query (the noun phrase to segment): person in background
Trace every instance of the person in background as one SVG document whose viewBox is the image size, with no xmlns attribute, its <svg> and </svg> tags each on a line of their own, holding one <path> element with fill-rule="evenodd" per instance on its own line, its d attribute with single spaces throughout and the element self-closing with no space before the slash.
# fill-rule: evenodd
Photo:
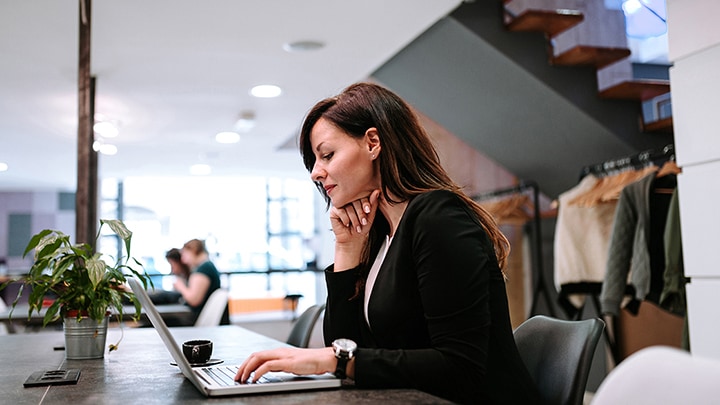
<svg viewBox="0 0 720 405">
<path fill-rule="evenodd" d="M 191 272 L 189 266 L 182 262 L 181 257 L 181 250 L 177 248 L 172 248 L 166 252 L 165 256 L 171 268 L 171 274 L 175 277 L 176 281 L 180 280 L 187 284 Z M 170 291 L 163 289 L 161 284 L 156 283 L 153 290 L 148 294 L 152 302 L 156 305 L 181 305 L 186 303 L 181 294 L 181 293 L 174 289 Z M 176 316 L 164 314 L 163 319 L 168 326 L 192 326 L 197 315 L 193 312 L 191 317 L 183 316 Z M 145 327 L 151 327 L 151 323 L 140 324 Z"/>
<path fill-rule="evenodd" d="M 171 268 L 171 274 L 175 276 L 177 280 L 182 280 L 187 284 L 190 274 L 190 269 L 181 259 L 181 250 L 177 248 L 172 248 L 166 252 L 165 256 Z M 176 290 L 169 291 L 162 289 L 162 285 L 156 283 L 153 291 L 148 294 L 155 305 L 179 304 L 183 303 L 182 295 Z M 175 322 L 172 326 L 178 326 L 179 322 Z"/>
<path fill-rule="evenodd" d="M 211 294 L 216 290 L 221 288 L 220 275 L 214 264 L 210 261 L 209 256 L 203 241 L 198 239 L 192 239 L 184 244 L 181 253 L 181 261 L 191 269 L 190 277 L 186 281 L 180 278 L 175 281 L 174 288 L 179 292 L 186 303 L 191 309 L 194 315 L 193 319 L 197 318 Z M 220 324 L 229 324 L 229 316 L 227 306 Z"/>
<path fill-rule="evenodd" d="M 181 255 L 181 250 L 177 248 L 172 248 L 167 251 L 165 256 L 171 268 L 171 273 L 180 279 L 185 281 L 186 283 L 189 279 L 191 272 L 190 267 L 186 264 L 182 262 Z"/>
<path fill-rule="evenodd" d="M 282 348 L 254 353 L 241 366 L 235 379 L 242 382 L 255 381 L 268 371 L 285 371 L 301 375 L 333 372 L 340 378 L 352 378 L 357 388 L 415 388 L 458 403 L 494 403 L 530 404 L 541 403 L 538 391 L 518 352 L 513 336 L 502 269 L 510 247 L 489 213 L 462 192 L 441 166 L 437 152 L 409 106 L 397 95 L 376 84 L 361 83 L 350 86 L 337 96 L 320 101 L 308 114 L 300 132 L 300 147 L 305 167 L 328 204 L 335 241 L 335 261 L 325 271 L 328 294 L 324 325 L 325 348 Z"/>
</svg>

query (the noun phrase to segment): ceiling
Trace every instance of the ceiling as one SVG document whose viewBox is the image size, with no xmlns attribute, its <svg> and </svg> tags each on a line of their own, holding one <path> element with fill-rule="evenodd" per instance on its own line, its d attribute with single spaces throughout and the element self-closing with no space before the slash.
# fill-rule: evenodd
<svg viewBox="0 0 720 405">
<path fill-rule="evenodd" d="M 364 79 L 429 27 L 457 7 L 461 0 L 375 0 L 353 1 L 313 0 L 216 0 L 208 3 L 197 0 L 103 0 L 92 2 L 92 37 L 91 70 L 96 79 L 96 115 L 119 123 L 119 135 L 111 141 L 119 148 L 116 156 L 99 155 L 99 177 L 186 176 L 192 163 L 210 164 L 213 176 L 259 175 L 307 176 L 296 150 L 281 145 L 292 145 L 305 112 L 318 100 L 334 94 L 352 82 Z M 76 180 L 77 93 L 79 1 L 75 0 L 0 0 L 0 161 L 8 164 L 8 170 L 0 173 L 0 190 L 75 189 Z M 242 111 L 253 111 L 257 124 L 235 144 L 218 144 L 214 139 L 216 132 L 231 130 Z M 262 99 L 249 95 L 250 87 L 260 84 L 276 84 L 284 90 L 280 98 Z M 286 52 L 283 44 L 305 40 L 322 41 L 326 47 L 311 52 Z"/>
</svg>

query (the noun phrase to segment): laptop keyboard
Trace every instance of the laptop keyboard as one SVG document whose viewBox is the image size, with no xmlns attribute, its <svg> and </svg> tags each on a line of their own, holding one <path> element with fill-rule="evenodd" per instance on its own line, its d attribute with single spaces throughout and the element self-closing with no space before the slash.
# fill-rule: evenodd
<svg viewBox="0 0 720 405">
<path fill-rule="evenodd" d="M 239 384 L 241 383 L 235 381 L 234 378 L 238 371 L 239 367 L 233 366 L 222 366 L 218 367 L 210 367 L 202 368 L 203 374 L 209 379 L 222 386 L 230 386 Z M 262 376 L 259 380 L 254 382 L 256 384 L 279 382 L 283 381 L 279 378 L 275 378 L 266 374 Z M 253 375 L 252 373 L 249 379 L 252 379 Z"/>
</svg>

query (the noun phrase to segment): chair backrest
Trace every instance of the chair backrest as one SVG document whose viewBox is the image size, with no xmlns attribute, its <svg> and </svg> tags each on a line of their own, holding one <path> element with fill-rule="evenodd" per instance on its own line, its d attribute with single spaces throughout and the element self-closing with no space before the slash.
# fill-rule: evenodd
<svg viewBox="0 0 720 405">
<path fill-rule="evenodd" d="M 607 375 L 592 398 L 591 405 L 642 404 L 683 405 L 688 404 L 710 404 L 717 403 L 720 396 L 718 385 L 720 378 L 720 361 L 716 358 L 702 357 L 674 347 L 660 346 L 652 346 L 637 351 L 623 360 Z"/>
<path fill-rule="evenodd" d="M 225 289 L 221 288 L 214 291 L 207 300 L 196 320 L 194 326 L 198 327 L 203 326 L 216 326 L 220 325 L 223 314 L 228 304 L 229 292 Z"/>
<path fill-rule="evenodd" d="M 545 404 L 582 405 L 589 373 L 596 347 L 605 326 L 604 322 L 598 318 L 578 321 L 569 321 L 538 315 L 527 320 L 515 329 L 514 334 L 517 347 L 526 366 L 537 385 Z"/>
<path fill-rule="evenodd" d="M 298 317 L 293 326 L 286 342 L 291 345 L 303 348 L 307 348 L 315 325 L 318 319 L 325 308 L 325 304 L 317 304 L 311 306 L 307 309 Z"/>
</svg>

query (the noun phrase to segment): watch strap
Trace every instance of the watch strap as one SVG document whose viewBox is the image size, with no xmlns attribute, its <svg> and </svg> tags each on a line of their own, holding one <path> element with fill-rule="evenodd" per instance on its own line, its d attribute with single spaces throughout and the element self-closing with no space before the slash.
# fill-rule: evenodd
<svg viewBox="0 0 720 405">
<path fill-rule="evenodd" d="M 335 376 L 340 379 L 345 379 L 347 375 L 346 374 L 347 365 L 349 360 L 350 359 L 346 356 L 336 356 L 337 360 L 337 364 L 335 372 Z"/>
</svg>

